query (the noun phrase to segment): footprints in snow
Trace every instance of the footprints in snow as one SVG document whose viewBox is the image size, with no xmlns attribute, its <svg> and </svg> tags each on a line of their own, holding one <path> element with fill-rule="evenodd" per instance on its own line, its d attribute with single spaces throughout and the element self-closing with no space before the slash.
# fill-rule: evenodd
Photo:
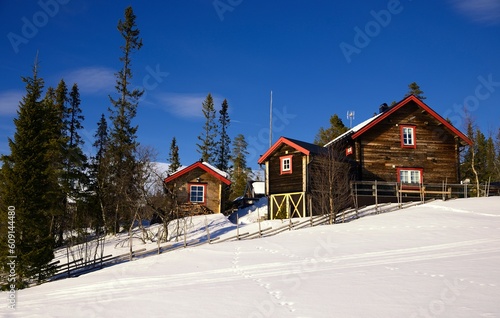
<svg viewBox="0 0 500 318">
<path fill-rule="evenodd" d="M 473 280 L 469 280 L 465 278 L 459 278 L 458 281 L 463 282 L 483 287 L 496 287 L 497 285 L 493 283 L 489 283 L 477 282 Z M 416 270 L 414 273 L 417 274 L 424 276 L 435 278 L 445 278 L 445 275 L 443 274 L 431 274 L 429 273 Z"/>
<path fill-rule="evenodd" d="M 271 283 L 266 282 L 259 278 L 255 278 L 251 273 L 247 272 L 238 265 L 240 263 L 241 247 L 236 247 L 234 254 L 233 260 L 231 261 L 233 269 L 238 275 L 240 275 L 246 279 L 250 279 L 260 287 L 263 288 L 270 297 L 273 304 L 274 303 L 286 307 L 290 312 L 294 312 L 296 309 L 293 307 L 294 303 L 283 298 L 283 291 L 277 289 L 273 289 Z M 264 249 L 260 246 L 256 248 L 267 252 L 275 254 L 279 252 L 278 250 Z M 281 254 L 290 257 L 296 257 L 295 255 L 291 254 Z"/>
<path fill-rule="evenodd" d="M 372 226 L 370 227 L 361 227 L 353 229 L 341 229 L 343 230 L 338 229 L 334 232 L 340 233 L 338 232 L 348 232 L 371 231 L 380 230 L 393 229 L 468 229 L 470 230 L 475 229 L 491 229 L 487 226 L 478 227 L 468 226 L 452 226 L 444 225 L 440 226 L 434 225 L 421 225 L 417 226 L 407 225 L 401 225 L 399 226 L 380 226 L 376 227 Z M 500 229 L 499 227 L 495 229 Z"/>
</svg>

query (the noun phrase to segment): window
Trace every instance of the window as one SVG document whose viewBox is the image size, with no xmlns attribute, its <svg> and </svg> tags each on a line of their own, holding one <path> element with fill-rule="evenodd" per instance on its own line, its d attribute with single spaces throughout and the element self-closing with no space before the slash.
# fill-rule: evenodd
<svg viewBox="0 0 500 318">
<path fill-rule="evenodd" d="M 401 146 L 404 148 L 416 148 L 415 126 L 406 126 L 402 125 L 401 128 Z"/>
<path fill-rule="evenodd" d="M 422 183 L 422 175 L 423 169 L 414 169 L 406 168 L 404 169 L 398 169 L 398 182 L 400 182 L 404 184 L 412 184 L 417 185 Z"/>
<path fill-rule="evenodd" d="M 189 193 L 190 202 L 197 203 L 204 203 L 205 201 L 205 189 L 206 185 L 201 184 L 197 184 L 197 185 L 192 184 L 191 186 L 190 184 L 190 195 Z"/>
<path fill-rule="evenodd" d="M 284 156 L 280 157 L 280 174 L 291 174 L 292 172 L 292 156 L 290 155 L 288 156 Z"/>
</svg>

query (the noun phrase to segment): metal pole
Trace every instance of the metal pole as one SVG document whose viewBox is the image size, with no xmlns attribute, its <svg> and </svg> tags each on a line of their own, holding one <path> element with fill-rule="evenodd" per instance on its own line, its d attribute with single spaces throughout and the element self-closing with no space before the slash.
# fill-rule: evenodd
<svg viewBox="0 0 500 318">
<path fill-rule="evenodd" d="M 269 122 L 270 127 L 269 136 L 269 147 L 273 146 L 272 145 L 272 91 L 271 89 L 270 98 L 270 124 Z"/>
</svg>

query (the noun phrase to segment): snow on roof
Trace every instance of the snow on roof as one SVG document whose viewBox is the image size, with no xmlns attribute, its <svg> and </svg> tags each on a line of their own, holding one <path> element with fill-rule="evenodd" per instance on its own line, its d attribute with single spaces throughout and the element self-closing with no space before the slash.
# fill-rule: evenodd
<svg viewBox="0 0 500 318">
<path fill-rule="evenodd" d="M 207 162 L 202 162 L 203 164 L 214 171 L 227 179 L 230 177 L 228 173 L 223 171 L 212 165 Z"/>
<path fill-rule="evenodd" d="M 335 142 L 343 138 L 348 135 L 355 133 L 364 127 L 377 118 L 383 114 L 384 113 L 380 113 L 370 118 L 355 126 L 346 132 L 340 135 L 326 144 L 325 145 L 324 147 L 326 147 Z"/>
<path fill-rule="evenodd" d="M 252 184 L 253 189 L 255 194 L 265 194 L 265 182 L 263 181 L 254 181 Z"/>
</svg>

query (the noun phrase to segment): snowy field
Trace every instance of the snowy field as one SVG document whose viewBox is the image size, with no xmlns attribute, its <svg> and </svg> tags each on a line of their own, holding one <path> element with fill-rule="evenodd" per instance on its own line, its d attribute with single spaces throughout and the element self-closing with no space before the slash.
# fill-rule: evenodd
<svg viewBox="0 0 500 318">
<path fill-rule="evenodd" d="M 500 317 L 500 197 L 451 200 L 446 202 L 438 201 L 394 212 L 369 216 L 344 224 L 326 225 L 289 231 L 270 237 L 217 243 L 182 249 L 113 266 L 75 278 L 65 279 L 18 291 L 15 310 L 7 309 L 7 292 L 1 292 L 0 317 L 279 317 Z M 235 234 L 235 227 L 220 215 L 207 218 L 210 230 L 228 237 Z M 191 238 L 204 236 L 205 228 L 191 230 Z M 239 230 L 256 229 L 256 224 L 248 224 Z M 203 227 L 205 218 L 201 216 L 196 223 Z M 261 223 L 275 226 L 281 221 Z M 110 251 L 117 243 L 108 241 Z M 252 223 L 249 216 L 246 223 Z"/>
</svg>

